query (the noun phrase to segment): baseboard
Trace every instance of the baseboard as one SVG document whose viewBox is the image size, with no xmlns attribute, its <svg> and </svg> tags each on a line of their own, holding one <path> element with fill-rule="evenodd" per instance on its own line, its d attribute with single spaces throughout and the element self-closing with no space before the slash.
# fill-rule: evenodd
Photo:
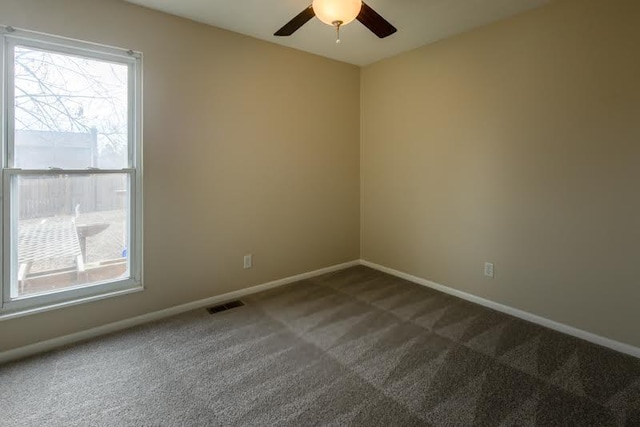
<svg viewBox="0 0 640 427">
<path fill-rule="evenodd" d="M 0 353 L 0 364 L 52 350 L 67 345 L 150 322 L 177 315 L 182 313 L 242 297 L 306 279 L 355 266 L 360 264 L 359 260 L 340 264 L 288 277 L 236 291 L 196 301 L 154 312 L 101 326 L 72 334 L 40 342 Z"/>
<path fill-rule="evenodd" d="M 487 307 L 507 314 L 584 340 L 613 350 L 625 354 L 640 358 L 640 348 L 604 337 L 558 322 L 521 310 L 489 300 L 458 290 L 415 276 L 361 259 L 360 264 L 380 271 L 450 295 Z"/>
</svg>

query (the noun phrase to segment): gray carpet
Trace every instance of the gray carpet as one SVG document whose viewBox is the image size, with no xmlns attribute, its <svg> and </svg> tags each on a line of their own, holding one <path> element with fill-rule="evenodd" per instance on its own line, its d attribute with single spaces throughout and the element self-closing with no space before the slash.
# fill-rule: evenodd
<svg viewBox="0 0 640 427">
<path fill-rule="evenodd" d="M 4 426 L 172 425 L 310 425 L 555 426 L 605 426 L 640 425 L 640 361 L 363 267 L 356 267 L 244 298 L 246 306 L 211 315 L 203 309 L 0 367 L 0 424 Z"/>
</svg>

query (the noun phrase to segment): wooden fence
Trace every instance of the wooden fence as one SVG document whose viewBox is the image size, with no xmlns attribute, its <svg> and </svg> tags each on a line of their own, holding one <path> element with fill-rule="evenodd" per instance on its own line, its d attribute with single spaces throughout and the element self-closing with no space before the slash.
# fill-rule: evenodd
<svg viewBox="0 0 640 427">
<path fill-rule="evenodd" d="M 74 215 L 77 209 L 81 212 L 92 212 L 122 209 L 126 202 L 123 190 L 127 190 L 127 175 L 84 175 L 78 176 L 66 175 L 64 176 L 47 178 L 39 177 L 21 177 L 19 185 L 19 201 L 20 219 L 30 219 L 63 215 Z"/>
</svg>

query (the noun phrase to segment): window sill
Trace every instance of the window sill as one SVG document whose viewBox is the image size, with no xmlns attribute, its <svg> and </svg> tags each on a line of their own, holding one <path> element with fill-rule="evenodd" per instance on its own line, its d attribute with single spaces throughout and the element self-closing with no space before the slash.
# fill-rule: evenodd
<svg viewBox="0 0 640 427">
<path fill-rule="evenodd" d="M 21 310 L 6 312 L 0 312 L 0 321 L 10 320 L 34 314 L 41 313 L 67 307 L 119 296 L 140 292 L 144 290 L 143 285 L 138 285 L 138 286 L 122 290 L 113 291 L 91 296 L 60 302 L 50 304 Z"/>
</svg>

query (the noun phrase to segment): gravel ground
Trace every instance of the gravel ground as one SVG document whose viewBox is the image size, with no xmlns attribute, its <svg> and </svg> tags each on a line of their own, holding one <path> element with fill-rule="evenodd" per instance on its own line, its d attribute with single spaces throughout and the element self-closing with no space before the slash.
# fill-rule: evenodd
<svg viewBox="0 0 640 427">
<path fill-rule="evenodd" d="M 106 223 L 110 226 L 100 233 L 92 237 L 87 237 L 87 256 L 85 262 L 94 262 L 114 259 L 122 257 L 122 252 L 125 247 L 125 236 L 126 217 L 125 212 L 121 210 L 109 211 L 80 214 L 76 221 L 77 225 L 101 223 Z"/>
</svg>

